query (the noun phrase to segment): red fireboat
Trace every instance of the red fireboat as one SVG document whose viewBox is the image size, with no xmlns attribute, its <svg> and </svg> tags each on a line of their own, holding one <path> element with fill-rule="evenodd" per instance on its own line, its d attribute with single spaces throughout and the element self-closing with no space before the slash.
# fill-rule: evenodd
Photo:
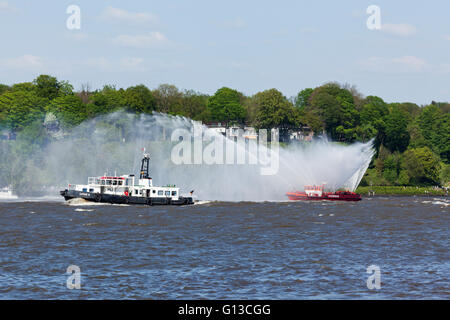
<svg viewBox="0 0 450 320">
<path fill-rule="evenodd" d="M 290 192 L 286 193 L 286 194 L 290 200 L 294 200 L 296 201 L 300 200 L 305 201 L 319 200 L 342 201 L 359 201 L 362 199 L 360 194 L 348 191 L 324 192 L 324 185 L 319 186 L 313 185 L 311 186 L 304 186 L 304 191 L 298 191 Z"/>
</svg>

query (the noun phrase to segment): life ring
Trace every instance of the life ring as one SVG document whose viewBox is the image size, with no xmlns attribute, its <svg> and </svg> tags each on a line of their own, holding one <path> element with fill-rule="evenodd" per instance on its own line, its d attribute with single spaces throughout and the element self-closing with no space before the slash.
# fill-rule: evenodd
<svg viewBox="0 0 450 320">
<path fill-rule="evenodd" d="M 101 196 L 100 194 L 96 194 L 95 197 L 95 201 L 97 202 L 101 202 L 102 197 Z"/>
</svg>

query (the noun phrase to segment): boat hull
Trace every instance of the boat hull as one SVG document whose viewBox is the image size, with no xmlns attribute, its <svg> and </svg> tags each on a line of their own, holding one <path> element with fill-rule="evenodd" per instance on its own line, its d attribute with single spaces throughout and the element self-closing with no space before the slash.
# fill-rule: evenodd
<svg viewBox="0 0 450 320">
<path fill-rule="evenodd" d="M 122 204 L 126 204 L 155 205 L 190 205 L 194 204 L 192 197 L 181 197 L 177 200 L 173 200 L 170 198 L 159 198 L 153 197 L 149 198 L 145 197 L 139 197 L 119 195 L 104 194 L 89 192 L 84 192 L 73 190 L 67 190 L 59 191 L 66 201 L 76 198 L 80 198 L 89 201 L 103 203 Z"/>
<path fill-rule="evenodd" d="M 358 201 L 362 200 L 361 195 L 354 193 L 328 193 L 324 194 L 321 196 L 308 196 L 306 193 L 302 192 L 289 192 L 286 194 L 290 200 L 295 201 L 319 201 L 323 200 L 332 201 Z"/>
</svg>

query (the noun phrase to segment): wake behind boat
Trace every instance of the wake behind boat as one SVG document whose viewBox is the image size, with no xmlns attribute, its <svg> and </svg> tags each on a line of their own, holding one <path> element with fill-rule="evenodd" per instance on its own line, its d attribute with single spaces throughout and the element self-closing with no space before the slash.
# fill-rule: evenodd
<svg viewBox="0 0 450 320">
<path fill-rule="evenodd" d="M 324 185 L 318 186 L 314 185 L 312 186 L 305 186 L 303 191 L 299 191 L 289 192 L 286 194 L 290 200 L 320 200 L 343 201 L 359 201 L 362 199 L 360 194 L 348 191 L 324 192 Z"/>
<path fill-rule="evenodd" d="M 90 201 L 120 204 L 135 204 L 158 205 L 189 205 L 194 204 L 192 197 L 185 197 L 180 195 L 180 189 L 174 185 L 170 185 L 162 187 L 153 186 L 152 179 L 149 175 L 149 164 L 150 158 L 149 154 L 144 153 L 141 165 L 140 177 L 137 184 L 135 184 L 135 175 L 130 175 L 114 176 L 88 177 L 88 185 L 75 185 L 69 184 L 67 189 L 59 192 L 66 200 L 77 198 L 81 198 Z"/>
</svg>

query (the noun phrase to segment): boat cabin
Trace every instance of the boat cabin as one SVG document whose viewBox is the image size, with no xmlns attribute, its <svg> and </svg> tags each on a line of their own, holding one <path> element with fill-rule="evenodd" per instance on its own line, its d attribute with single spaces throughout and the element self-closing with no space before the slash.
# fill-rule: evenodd
<svg viewBox="0 0 450 320">
<path fill-rule="evenodd" d="M 317 186 L 317 185 L 309 185 L 305 186 L 304 185 L 304 190 L 307 195 L 313 197 L 321 197 L 324 191 L 324 185 Z"/>
<path fill-rule="evenodd" d="M 173 200 L 178 200 L 179 196 L 179 189 L 174 185 L 159 187 L 153 186 L 152 179 L 139 179 L 137 184 L 135 184 L 135 175 L 124 175 L 117 177 L 112 176 L 90 177 L 89 176 L 87 185 L 69 185 L 69 190 L 72 190 L 89 193 L 96 193 L 123 196 L 143 197 L 150 198 L 170 198 Z"/>
</svg>

